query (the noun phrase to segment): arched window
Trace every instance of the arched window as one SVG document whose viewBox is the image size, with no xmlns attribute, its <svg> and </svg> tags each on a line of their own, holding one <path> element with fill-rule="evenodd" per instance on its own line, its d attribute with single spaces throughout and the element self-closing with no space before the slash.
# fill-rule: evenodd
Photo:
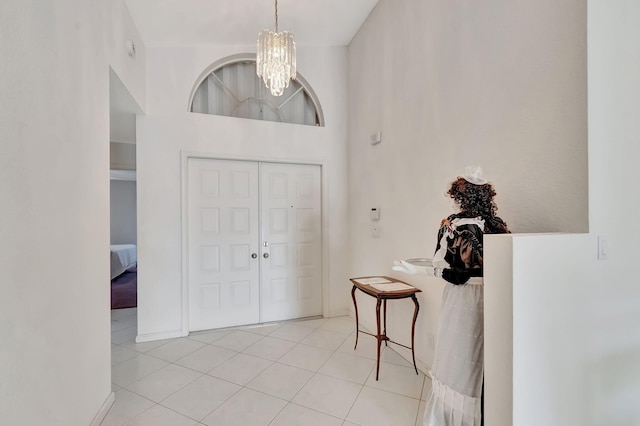
<svg viewBox="0 0 640 426">
<path fill-rule="evenodd" d="M 274 97 L 265 86 L 262 80 L 257 77 L 255 55 L 245 55 L 235 55 L 214 63 L 201 74 L 190 99 L 189 112 L 211 114 L 251 119 L 320 126 L 324 126 L 324 119 L 319 103 L 315 94 L 298 72 L 297 80 L 292 80 L 282 96 Z"/>
</svg>

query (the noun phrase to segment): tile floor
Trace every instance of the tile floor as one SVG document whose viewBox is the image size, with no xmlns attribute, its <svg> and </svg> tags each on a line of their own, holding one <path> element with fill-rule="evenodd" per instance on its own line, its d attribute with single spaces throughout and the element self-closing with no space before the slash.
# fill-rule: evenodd
<svg viewBox="0 0 640 426">
<path fill-rule="evenodd" d="M 412 365 L 389 348 L 384 348 L 381 359 L 379 382 L 375 380 L 375 338 L 361 334 L 357 350 L 352 350 L 355 340 L 354 321 L 348 317 L 291 321 L 281 323 L 193 333 L 189 337 L 135 344 L 137 323 L 136 308 L 112 310 L 112 379 L 115 401 L 103 422 L 103 426 L 137 425 L 162 426 L 225 425 L 244 426 L 271 425 L 340 426 L 421 425 L 425 401 L 431 381 L 421 373 L 416 375 Z"/>
</svg>

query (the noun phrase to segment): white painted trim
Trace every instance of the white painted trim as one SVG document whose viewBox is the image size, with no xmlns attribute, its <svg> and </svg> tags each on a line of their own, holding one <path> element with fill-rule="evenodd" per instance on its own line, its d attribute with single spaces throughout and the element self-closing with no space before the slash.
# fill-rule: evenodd
<svg viewBox="0 0 640 426">
<path fill-rule="evenodd" d="M 326 318 L 330 318 L 344 316 L 349 316 L 354 319 L 354 326 L 355 324 L 355 318 L 348 309 L 343 309 L 330 311 L 329 312 L 327 308 L 326 312 L 327 313 L 323 312 L 323 316 Z"/>
<path fill-rule="evenodd" d="M 141 343 L 153 341 L 170 339 L 174 338 L 185 337 L 189 334 L 188 333 L 184 334 L 182 330 L 173 330 L 175 331 L 170 331 L 154 333 L 142 334 L 137 335 L 135 342 L 137 343 Z"/>
<path fill-rule="evenodd" d="M 115 401 L 115 396 L 114 392 L 111 392 L 94 417 L 89 426 L 99 426 L 102 422 L 106 416 Z"/>
</svg>

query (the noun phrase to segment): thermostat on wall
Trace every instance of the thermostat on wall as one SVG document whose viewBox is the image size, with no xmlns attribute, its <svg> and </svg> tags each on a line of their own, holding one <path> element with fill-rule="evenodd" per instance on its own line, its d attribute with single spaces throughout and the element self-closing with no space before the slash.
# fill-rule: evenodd
<svg viewBox="0 0 640 426">
<path fill-rule="evenodd" d="M 373 208 L 371 208 L 370 214 L 371 220 L 377 221 L 380 220 L 380 209 L 375 207 Z"/>
</svg>

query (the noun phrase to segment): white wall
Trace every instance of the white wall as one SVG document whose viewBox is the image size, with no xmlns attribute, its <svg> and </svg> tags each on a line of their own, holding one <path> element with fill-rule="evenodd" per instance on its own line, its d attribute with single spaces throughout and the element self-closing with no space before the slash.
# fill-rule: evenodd
<svg viewBox="0 0 640 426">
<path fill-rule="evenodd" d="M 110 146 L 110 168 L 116 170 L 136 170 L 136 147 L 134 143 L 120 143 L 111 141 Z M 132 115 L 132 118 L 135 124 L 135 115 Z"/>
<path fill-rule="evenodd" d="M 349 233 L 352 252 L 350 275 L 389 274 L 393 259 L 432 256 L 436 241 L 436 233 L 441 219 L 453 211 L 445 194 L 451 181 L 461 174 L 467 165 L 480 164 L 497 191 L 498 212 L 514 232 L 584 232 L 588 229 L 587 202 L 586 5 L 585 0 L 499 1 L 470 2 L 466 1 L 381 0 L 349 46 Z M 427 368 L 432 362 L 433 350 L 428 344 L 428 334 L 435 334 L 443 283 L 434 279 L 396 274 L 396 278 L 406 279 L 423 290 L 417 329 L 417 356 Z M 407 306 L 394 306 L 390 332 L 407 339 L 410 314 Z M 368 213 L 371 207 L 381 207 L 380 238 L 372 238 Z M 372 147 L 368 140 L 378 130 L 382 130 L 382 143 Z M 360 310 L 370 312 L 369 325 L 373 323 L 373 306 Z"/>
<path fill-rule="evenodd" d="M 110 180 L 110 240 L 111 244 L 137 244 L 137 236 L 136 225 L 137 221 L 136 208 L 136 182 L 127 180 Z"/>
<path fill-rule="evenodd" d="M 183 327 L 182 280 L 181 162 L 184 155 L 193 154 L 212 157 L 322 164 L 324 247 L 325 266 L 323 272 L 323 281 L 327 291 L 324 308 L 327 315 L 346 314 L 348 301 L 346 201 L 346 99 L 347 49 L 343 47 L 314 48 L 298 46 L 298 71 L 312 87 L 318 96 L 324 112 L 326 127 L 296 125 L 187 113 L 189 96 L 200 73 L 211 64 L 227 56 L 256 50 L 254 46 L 222 47 L 201 46 L 197 47 L 161 47 L 148 50 L 147 116 L 138 118 L 137 133 L 138 233 L 138 340 L 148 340 L 180 335 Z"/>
<path fill-rule="evenodd" d="M 636 162 L 640 155 L 640 128 L 637 117 L 640 106 L 640 59 L 637 42 L 640 38 L 640 3 L 633 0 L 593 0 L 588 2 L 589 180 L 589 234 L 578 235 L 489 237 L 485 245 L 489 260 L 486 265 L 485 310 L 491 314 L 486 316 L 486 390 L 487 424 L 496 425 L 640 425 L 640 408 L 637 403 L 640 392 L 640 313 L 638 306 L 640 291 L 633 269 L 639 254 L 637 242 L 640 238 L 640 226 L 632 217 L 640 202 Z M 512 301 L 513 320 L 506 316 L 501 320 L 489 309 L 503 304 Z M 598 237 L 607 238 L 609 246 L 608 259 L 598 260 Z M 495 261 L 498 253 L 512 252 L 513 265 Z M 512 379 L 513 393 L 505 396 L 500 386 Z M 502 359 L 510 356 L 513 361 L 513 375 Z M 503 344 L 512 337 L 514 345 Z"/>
<path fill-rule="evenodd" d="M 518 425 L 583 425 L 620 424 L 598 421 L 589 407 L 593 377 L 602 373 L 593 370 L 588 357 L 595 334 L 591 334 L 594 319 L 599 317 L 599 307 L 593 304 L 593 291 L 602 288 L 602 283 L 592 280 L 597 251 L 595 238 L 588 234 L 515 234 L 508 236 L 490 236 L 486 238 L 485 252 L 491 256 L 485 265 L 485 412 L 487 424 L 499 426 Z"/>
<path fill-rule="evenodd" d="M 2 296 L 0 302 L 0 425 L 88 425 L 111 396 L 109 294 L 109 180 L 108 63 L 105 44 L 106 17 L 103 2 L 65 0 L 47 1 L 6 0 L 0 6 L 0 49 L 2 60 L 0 67 L 0 200 L 0 269 L 2 273 Z"/>
<path fill-rule="evenodd" d="M 104 6 L 104 16 L 108 17 L 110 24 L 106 29 L 106 45 L 109 64 L 137 106 L 144 111 L 146 104 L 146 48 L 132 19 L 124 0 L 109 0 Z M 136 54 L 132 57 L 126 53 L 126 43 L 129 39 L 135 43 Z M 111 139 L 120 142 L 135 142 L 130 140 Z"/>
</svg>

